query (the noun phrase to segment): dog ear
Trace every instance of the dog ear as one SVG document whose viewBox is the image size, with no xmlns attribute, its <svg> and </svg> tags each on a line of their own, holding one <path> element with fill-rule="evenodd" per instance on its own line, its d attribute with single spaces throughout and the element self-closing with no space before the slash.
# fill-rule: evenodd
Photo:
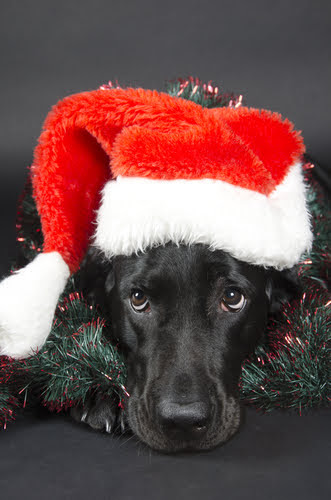
<svg viewBox="0 0 331 500">
<path fill-rule="evenodd" d="M 106 259 L 100 251 L 94 247 L 90 247 L 82 263 L 79 274 L 78 283 L 78 287 L 82 292 L 84 296 L 88 301 L 90 303 L 94 305 L 99 305 L 103 310 L 104 308 L 106 300 L 115 284 L 112 261 Z"/>
<path fill-rule="evenodd" d="M 109 295 L 114 287 L 115 285 L 115 276 L 112 265 L 109 265 L 109 267 L 107 270 L 107 274 L 105 282 L 105 290 L 107 295 Z"/>
<path fill-rule="evenodd" d="M 273 314 L 277 313 L 285 302 L 290 301 L 299 296 L 302 289 L 299 279 L 297 266 L 282 271 L 272 270 L 268 271 L 268 275 L 266 287 L 266 294 L 269 300 L 269 312 Z"/>
</svg>

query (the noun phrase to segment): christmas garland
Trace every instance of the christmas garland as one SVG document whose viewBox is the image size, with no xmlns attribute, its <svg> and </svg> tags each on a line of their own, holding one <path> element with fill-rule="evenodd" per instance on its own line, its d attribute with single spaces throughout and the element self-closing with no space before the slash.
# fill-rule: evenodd
<svg viewBox="0 0 331 500">
<path fill-rule="evenodd" d="M 275 408 L 292 408 L 301 413 L 303 409 L 326 406 L 330 400 L 329 366 L 330 358 L 330 311 L 331 299 L 328 289 L 331 254 L 329 246 L 330 226 L 330 209 L 328 200 L 313 175 L 314 165 L 307 161 L 304 168 L 308 199 L 315 237 L 312 251 L 302 259 L 299 270 L 304 292 L 300 299 L 284 305 L 280 314 L 269 322 L 264 342 L 243 365 L 240 385 L 242 400 L 264 411 L 269 411 Z M 25 360 L 14 360 L 0 356 L 0 426 L 6 427 L 7 422 L 14 419 L 17 412 L 28 404 L 35 404 L 36 400 L 52 411 L 61 411 L 80 404 L 96 391 L 119 398 L 120 404 L 129 396 L 125 387 L 126 369 L 124 361 L 116 346 L 109 342 L 105 333 L 111 327 L 103 317 L 102 309 L 86 302 L 79 289 L 77 273 L 70 280 L 57 308 L 51 334 L 42 350 Z M 40 221 L 32 195 L 31 183 L 29 179 L 20 200 L 17 218 L 17 238 L 19 254 L 12 271 L 27 264 L 41 251 L 43 243 Z M 240 106 L 243 97 L 224 93 L 210 83 L 204 84 L 193 78 L 168 83 L 167 90 L 169 94 L 179 96 L 207 107 Z M 105 90 L 114 86 L 110 83 L 101 87 Z"/>
</svg>

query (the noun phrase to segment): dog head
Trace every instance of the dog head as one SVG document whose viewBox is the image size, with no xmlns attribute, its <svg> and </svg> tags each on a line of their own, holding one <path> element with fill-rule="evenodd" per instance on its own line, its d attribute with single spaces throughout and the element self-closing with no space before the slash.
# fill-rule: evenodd
<svg viewBox="0 0 331 500">
<path fill-rule="evenodd" d="M 282 301 L 290 296 L 295 289 L 295 273 L 271 271 L 241 262 L 222 251 L 210 251 L 205 245 L 181 246 L 170 244 L 152 249 L 148 253 L 126 257 L 116 257 L 108 269 L 105 287 L 106 293 L 102 300 L 110 312 L 112 323 L 112 334 L 123 348 L 127 359 L 128 373 L 127 388 L 130 395 L 126 409 L 126 417 L 133 432 L 152 448 L 168 452 L 193 449 L 208 449 L 226 441 L 237 431 L 240 423 L 240 410 L 238 384 L 242 363 L 247 355 L 252 352 L 264 332 L 269 312 L 275 312 Z"/>
</svg>

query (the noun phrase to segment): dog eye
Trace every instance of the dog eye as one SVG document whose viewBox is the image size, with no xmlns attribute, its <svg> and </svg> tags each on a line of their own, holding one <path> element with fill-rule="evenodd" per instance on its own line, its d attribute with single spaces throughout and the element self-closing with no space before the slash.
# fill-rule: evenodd
<svg viewBox="0 0 331 500">
<path fill-rule="evenodd" d="M 243 294 L 234 288 L 227 288 L 225 291 L 221 300 L 221 307 L 224 311 L 229 312 L 239 312 L 244 308 L 246 304 L 246 300 Z"/>
<path fill-rule="evenodd" d="M 150 307 L 148 299 L 142 290 L 137 289 L 133 289 L 135 290 L 132 290 L 131 295 L 130 302 L 133 309 L 137 312 L 144 312 L 150 309 Z"/>
</svg>

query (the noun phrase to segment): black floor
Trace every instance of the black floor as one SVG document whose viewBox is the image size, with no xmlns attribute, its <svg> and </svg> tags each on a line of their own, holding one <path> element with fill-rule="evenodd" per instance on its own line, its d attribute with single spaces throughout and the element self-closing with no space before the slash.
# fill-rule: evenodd
<svg viewBox="0 0 331 500">
<path fill-rule="evenodd" d="M 69 418 L 57 415 L 40 418 L 28 417 L 8 426 L 7 431 L 0 431 L 0 498 L 9 500 L 28 499 L 40 500 L 49 499 L 109 499 L 113 500 L 136 499 L 170 500 L 183 499 L 198 500 L 229 499 L 322 500 L 330 498 L 331 491 L 330 470 L 330 422 L 328 411 L 315 411 L 306 417 L 279 413 L 261 415 L 251 408 L 246 413 L 246 420 L 240 433 L 224 446 L 209 452 L 168 456 L 153 452 L 130 436 L 118 438 L 92 431 L 84 425 L 75 424 Z"/>
</svg>

